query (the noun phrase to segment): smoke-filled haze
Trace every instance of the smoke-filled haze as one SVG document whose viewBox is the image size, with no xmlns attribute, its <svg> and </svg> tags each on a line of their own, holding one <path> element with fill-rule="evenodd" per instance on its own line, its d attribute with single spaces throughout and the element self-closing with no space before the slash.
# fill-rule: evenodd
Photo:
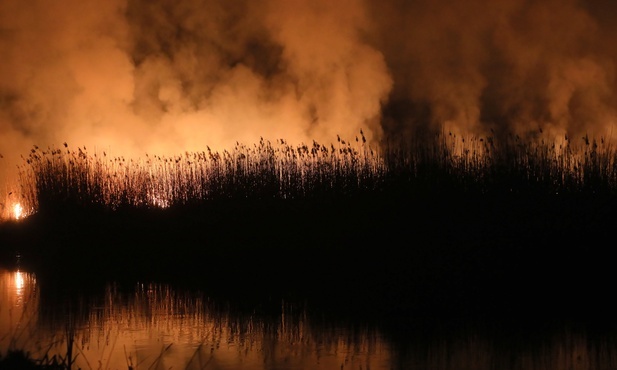
<svg viewBox="0 0 617 370">
<path fill-rule="evenodd" d="M 335 0 L 178 0 L 0 0 L 0 155 L 0 176 L 6 179 L 32 146 L 86 146 L 89 152 L 106 150 L 117 155 L 171 154 L 232 147 L 237 142 L 251 144 L 262 138 L 269 140 L 284 139 L 291 143 L 333 143 L 338 135 L 352 140 L 362 130 L 372 145 L 444 129 L 465 134 L 523 134 L 541 129 L 552 134 L 590 135 L 610 138 L 617 119 L 616 40 L 617 3 L 610 0 L 579 1 L 571 0 Z"/>
</svg>

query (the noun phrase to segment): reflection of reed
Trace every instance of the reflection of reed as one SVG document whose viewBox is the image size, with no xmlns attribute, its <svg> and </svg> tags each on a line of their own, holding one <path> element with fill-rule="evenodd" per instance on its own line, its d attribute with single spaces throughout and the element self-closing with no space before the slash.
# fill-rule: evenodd
<svg viewBox="0 0 617 370">
<path fill-rule="evenodd" d="M 480 335 L 476 333 L 460 334 L 447 338 L 434 338 L 424 343 L 411 345 L 404 349 L 398 348 L 397 363 L 404 364 L 405 368 L 456 370 L 461 369 L 472 369 L 481 370 L 488 369 L 515 370 L 607 370 L 617 368 L 617 344 L 615 335 L 590 338 L 584 329 L 577 330 L 562 328 L 553 332 L 527 336 L 518 334 L 512 337 L 505 335 Z"/>
<path fill-rule="evenodd" d="M 342 363 L 362 358 L 365 363 L 385 350 L 376 333 L 349 331 L 334 328 L 314 327 L 304 311 L 288 303 L 281 303 L 281 309 L 276 318 L 260 316 L 254 313 L 236 312 L 228 306 L 222 306 L 200 294 L 180 294 L 167 286 L 151 284 L 141 285 L 130 295 L 123 294 L 113 287 L 108 287 L 103 304 L 91 311 L 88 324 L 81 333 L 80 341 L 83 354 L 104 364 L 159 364 L 164 367 L 203 366 L 207 365 L 233 368 L 239 366 L 246 368 L 270 368 L 279 361 L 295 362 L 304 367 L 308 363 L 327 362 L 340 367 Z"/>
<path fill-rule="evenodd" d="M 603 337 L 589 337 L 584 331 L 564 330 L 528 340 L 522 334 L 512 341 L 508 336 L 473 332 L 415 338 L 413 330 L 407 331 L 405 341 L 388 342 L 379 331 L 364 325 L 344 325 L 317 318 L 300 305 L 284 302 L 277 304 L 275 309 L 256 306 L 254 310 L 235 310 L 231 304 L 225 304 L 201 294 L 179 292 L 166 285 L 144 284 L 127 293 L 113 286 L 108 287 L 101 298 L 93 301 L 81 310 L 71 309 L 71 304 L 58 306 L 59 312 L 41 315 L 36 281 L 31 274 L 0 271 L 0 327 L 3 333 L 2 348 L 23 348 L 35 358 L 83 369 L 153 369 L 157 368 L 202 369 L 263 369 L 284 368 L 307 369 L 357 369 L 380 368 L 403 369 L 501 369 L 505 370 L 534 369 L 617 369 L 617 338 L 608 334 Z"/>
</svg>

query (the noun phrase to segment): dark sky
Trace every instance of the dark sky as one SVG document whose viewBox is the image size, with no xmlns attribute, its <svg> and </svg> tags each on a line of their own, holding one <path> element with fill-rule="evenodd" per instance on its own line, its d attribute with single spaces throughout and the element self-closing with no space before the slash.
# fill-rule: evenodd
<svg viewBox="0 0 617 370">
<path fill-rule="evenodd" d="M 327 144 L 340 137 L 354 138 L 361 128 L 373 145 L 390 138 L 405 138 L 442 129 L 466 135 L 483 135 L 488 132 L 525 134 L 539 130 L 554 136 L 586 134 L 610 138 L 617 114 L 616 66 L 617 56 L 616 32 L 617 2 L 608 0 L 581 1 L 569 0 L 269 0 L 261 1 L 235 0 L 0 0 L 0 155 L 0 167 L 9 168 L 35 144 L 60 146 L 63 142 L 120 155 L 173 154 L 203 149 L 207 145 L 219 149 L 232 147 L 235 142 L 255 143 L 262 137 L 271 140 L 282 138 L 294 143 L 317 141 Z"/>
</svg>

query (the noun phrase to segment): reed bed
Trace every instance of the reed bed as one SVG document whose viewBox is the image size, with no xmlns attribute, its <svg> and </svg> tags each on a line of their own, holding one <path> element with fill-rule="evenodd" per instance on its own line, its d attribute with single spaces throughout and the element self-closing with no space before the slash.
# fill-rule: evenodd
<svg viewBox="0 0 617 370">
<path fill-rule="evenodd" d="M 531 135 L 525 138 L 514 135 L 498 138 L 490 136 L 484 137 L 459 137 L 451 133 L 441 133 L 431 140 L 415 141 L 409 144 L 385 149 L 384 164 L 386 177 L 395 178 L 406 188 L 411 183 L 444 190 L 486 194 L 491 193 L 506 193 L 571 194 L 586 192 L 612 194 L 617 190 L 617 156 L 613 145 L 601 138 L 597 140 L 585 136 L 573 141 L 567 136 L 559 138 Z"/>
<path fill-rule="evenodd" d="M 585 136 L 576 140 L 565 137 L 558 140 L 538 136 L 524 139 L 517 136 L 510 136 L 498 140 L 494 137 L 458 137 L 451 133 L 440 133 L 429 139 L 417 140 L 396 146 L 386 144 L 380 149 L 369 148 L 362 133 L 351 142 L 340 138 L 333 144 L 291 145 L 282 139 L 272 143 L 263 139 L 251 146 L 239 143 L 232 149 L 219 152 L 209 149 L 168 157 L 148 154 L 139 159 L 109 156 L 106 152 L 88 154 L 86 147 L 71 148 L 65 143 L 62 147 L 42 149 L 35 145 L 19 169 L 19 182 L 23 207 L 31 212 L 81 207 L 89 209 L 158 208 L 185 206 L 199 206 L 211 201 L 250 199 L 254 200 L 327 198 L 382 194 L 391 195 L 432 193 L 439 192 L 478 194 L 497 193 L 529 193 L 550 194 L 586 192 L 612 194 L 617 188 L 617 155 L 612 145 L 603 139 L 597 140 Z"/>
<path fill-rule="evenodd" d="M 364 147 L 352 147 L 351 143 L 340 140 L 338 144 L 327 147 L 319 144 L 292 146 L 281 140 L 274 144 L 263 140 L 251 147 L 238 142 L 232 150 L 212 151 L 208 146 L 206 151 L 189 153 L 171 157 L 147 155 L 139 160 L 108 156 L 106 152 L 89 154 L 84 146 L 73 150 L 65 143 L 63 148 L 48 148 L 44 150 L 34 147 L 20 168 L 20 185 L 23 199 L 30 209 L 41 211 L 72 206 L 116 209 L 126 207 L 168 207 L 198 205 L 208 201 L 231 199 L 283 199 L 302 198 L 319 195 L 349 195 L 362 191 L 377 189 L 385 174 L 385 167 L 376 152 Z"/>
</svg>

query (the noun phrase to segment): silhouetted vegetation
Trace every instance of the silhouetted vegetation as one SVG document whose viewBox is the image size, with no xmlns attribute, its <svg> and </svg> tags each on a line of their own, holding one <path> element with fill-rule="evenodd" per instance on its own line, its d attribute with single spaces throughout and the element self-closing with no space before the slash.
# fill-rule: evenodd
<svg viewBox="0 0 617 370">
<path fill-rule="evenodd" d="M 21 168 L 21 190 L 26 208 L 34 212 L 27 220 L 0 224 L 5 260 L 19 253 L 22 260 L 58 279 L 58 265 L 70 272 L 65 278 L 75 285 L 74 277 L 173 280 L 192 283 L 215 282 L 212 288 L 245 297 L 271 291 L 333 299 L 353 310 L 388 310 L 396 315 L 407 315 L 409 309 L 466 314 L 466 310 L 488 312 L 498 307 L 514 313 L 545 306 L 576 312 L 566 293 L 576 289 L 580 302 L 596 301 L 600 310 L 612 307 L 602 293 L 613 269 L 605 242 L 617 224 L 617 155 L 611 143 L 589 138 L 502 138 L 482 137 L 462 138 L 448 132 L 402 146 L 369 147 L 361 134 L 351 142 L 340 138 L 334 144 L 290 145 L 281 139 L 274 144 L 263 140 L 251 146 L 241 144 L 221 153 L 209 150 L 169 157 L 150 155 L 140 159 L 127 159 L 103 153 L 88 153 L 85 148 L 33 148 Z M 373 297 L 358 307 L 353 301 L 370 293 Z M 547 287 L 556 276 L 560 283 Z"/>
<path fill-rule="evenodd" d="M 89 154 L 85 147 L 71 148 L 66 144 L 61 148 L 33 148 L 20 169 L 20 181 L 23 204 L 30 211 L 55 212 L 74 207 L 97 209 L 142 208 L 197 207 L 209 202 L 228 200 L 309 199 L 349 197 L 396 191 L 391 195 L 399 196 L 415 192 L 450 192 L 470 194 L 506 193 L 531 194 L 570 194 L 584 192 L 614 194 L 617 188 L 617 155 L 612 145 L 604 141 L 584 137 L 574 142 L 566 136 L 558 141 L 538 138 L 524 140 L 514 136 L 498 141 L 491 137 L 458 138 L 451 134 L 442 134 L 426 140 L 395 147 L 386 146 L 378 150 L 366 146 L 363 134 L 351 142 L 339 138 L 336 144 L 323 145 L 315 142 L 310 145 L 291 146 L 282 139 L 275 144 L 263 140 L 251 146 L 238 143 L 231 151 L 216 152 L 211 150 L 168 157 L 149 155 L 139 159 L 108 156 L 106 152 Z"/>
<path fill-rule="evenodd" d="M 345 196 L 359 192 L 379 189 L 384 173 L 383 163 L 373 150 L 360 146 L 354 147 L 342 140 L 336 145 L 324 146 L 315 142 L 311 145 L 289 146 L 282 140 L 275 145 L 263 140 L 251 147 L 239 144 L 231 151 L 215 152 L 210 150 L 171 157 L 150 156 L 137 160 L 120 157 L 110 158 L 105 152 L 88 154 L 85 148 L 70 149 L 66 143 L 63 149 L 50 148 L 43 150 L 37 147 L 33 148 L 20 171 L 24 203 L 33 211 L 62 210 L 68 206 L 117 209 L 129 207 L 146 208 L 158 207 L 195 206 L 205 202 L 229 199 L 295 199 L 320 195 Z"/>
<path fill-rule="evenodd" d="M 0 356 L 0 369 L 9 370 L 71 370 L 72 367 L 70 362 L 63 358 L 58 358 L 54 355 L 51 359 L 47 358 L 39 359 L 34 358 L 28 353 L 21 350 L 10 350 L 5 354 Z"/>
</svg>

